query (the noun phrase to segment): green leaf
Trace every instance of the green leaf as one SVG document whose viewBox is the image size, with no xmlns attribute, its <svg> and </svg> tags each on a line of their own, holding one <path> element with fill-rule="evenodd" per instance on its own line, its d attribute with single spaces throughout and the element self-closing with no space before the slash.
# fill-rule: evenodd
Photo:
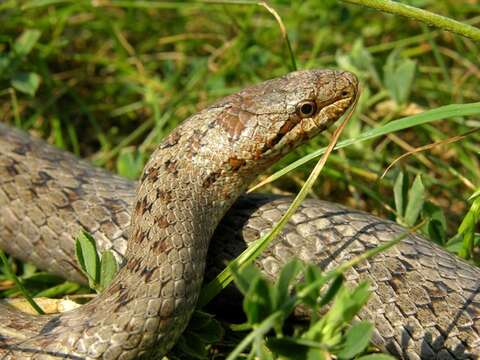
<svg viewBox="0 0 480 360">
<path fill-rule="evenodd" d="M 213 315 L 197 310 L 193 314 L 186 331 L 187 334 L 191 332 L 195 333 L 204 343 L 208 344 L 215 343 L 221 340 L 223 336 L 224 332 L 222 327 L 220 323 L 216 320 L 215 320 Z"/>
<path fill-rule="evenodd" d="M 367 302 L 370 295 L 370 287 L 368 281 L 362 281 L 357 287 L 353 289 L 350 294 L 347 294 L 351 291 L 346 292 L 345 302 L 349 305 L 345 307 L 343 317 L 343 322 L 350 322 L 358 312 L 365 303 Z"/>
<path fill-rule="evenodd" d="M 11 85 L 16 89 L 21 92 L 22 92 L 31 96 L 35 95 L 36 92 L 40 83 L 41 78 L 38 74 L 31 72 L 27 73 L 23 72 L 18 72 L 13 75 L 11 81 Z"/>
<path fill-rule="evenodd" d="M 32 49 L 37 42 L 41 34 L 39 30 L 32 29 L 34 30 L 25 30 L 17 39 L 14 44 L 13 49 L 16 55 L 20 58 L 22 58 L 29 54 Z"/>
<path fill-rule="evenodd" d="M 425 193 L 425 189 L 421 179 L 421 175 L 417 175 L 415 179 L 413 184 L 408 193 L 408 203 L 406 209 L 404 218 L 406 226 L 410 227 L 415 224 L 422 209 L 424 202 Z"/>
<path fill-rule="evenodd" d="M 447 224 L 445 215 L 442 208 L 439 207 L 432 203 L 427 201 L 424 205 L 422 211 L 424 219 L 428 217 L 429 221 L 424 232 L 428 233 L 429 238 L 438 244 L 443 246 L 446 242 L 447 230 Z"/>
<path fill-rule="evenodd" d="M 263 277 L 258 277 L 251 287 L 250 290 L 245 297 L 245 305 L 244 309 L 248 317 L 249 323 L 254 324 L 261 322 L 264 319 L 271 313 L 272 309 L 272 304 L 269 284 Z"/>
<path fill-rule="evenodd" d="M 9 74 L 10 70 L 9 72 L 11 65 L 11 60 L 8 54 L 1 54 L 0 52 L 0 78 L 4 78 L 7 77 L 7 71 Z"/>
<path fill-rule="evenodd" d="M 460 256 L 462 255 L 463 245 L 463 235 L 458 233 L 452 237 L 447 241 L 446 248 L 449 251 L 455 253 Z"/>
<path fill-rule="evenodd" d="M 480 189 L 478 189 L 466 200 L 471 201 L 480 196 Z"/>
<path fill-rule="evenodd" d="M 267 346 L 276 354 L 284 357 L 288 359 L 296 359 L 301 360 L 306 358 L 309 347 L 299 342 L 297 338 L 288 337 L 278 338 L 273 338 L 269 337 L 266 342 Z"/>
<path fill-rule="evenodd" d="M 89 285 L 92 289 L 96 289 L 99 283 L 100 269 L 100 260 L 97 252 L 95 240 L 88 232 L 82 231 L 76 240 L 76 256 L 82 270 L 86 275 L 89 281 Z"/>
<path fill-rule="evenodd" d="M 397 95 L 396 101 L 400 104 L 405 104 L 408 100 L 410 95 L 413 82 L 415 76 L 416 66 L 416 62 L 410 59 L 406 59 L 399 66 L 396 70 L 397 82 L 397 87 L 396 91 Z"/>
<path fill-rule="evenodd" d="M 326 292 L 322 297 L 320 302 L 320 306 L 324 306 L 328 304 L 335 297 L 342 286 L 344 281 L 344 278 L 342 274 L 337 275 Z"/>
<path fill-rule="evenodd" d="M 317 266 L 309 264 L 306 268 L 304 275 L 305 281 L 297 286 L 297 292 L 307 287 L 308 285 L 316 282 L 322 278 L 322 272 Z M 313 309 L 317 307 L 317 301 L 319 294 L 319 289 L 315 290 L 317 291 L 313 291 L 305 295 L 303 301 Z"/>
<path fill-rule="evenodd" d="M 434 219 L 434 220 L 429 221 L 427 228 L 428 235 L 431 240 L 438 244 L 442 246 L 445 245 L 446 239 L 446 229 L 440 221 Z"/>
<path fill-rule="evenodd" d="M 187 328 L 177 342 L 174 349 L 169 354 L 168 358 L 173 360 L 176 359 L 208 359 L 207 345 L 220 341 L 223 336 L 223 329 L 219 322 L 214 319 L 213 315 L 197 310 L 195 310 L 189 323 Z"/>
<path fill-rule="evenodd" d="M 36 303 L 30 293 L 25 287 L 22 282 L 18 277 L 10 265 L 9 261 L 6 256 L 4 252 L 0 248 L 0 260 L 3 265 L 3 270 L 8 277 L 13 280 L 18 290 L 19 290 L 29 303 L 36 311 L 36 312 L 41 315 L 45 313 L 40 306 Z"/>
<path fill-rule="evenodd" d="M 143 157 L 141 153 L 131 148 L 125 148 L 120 151 L 116 164 L 118 174 L 127 178 L 133 180 L 137 179 L 140 175 L 144 167 Z"/>
<path fill-rule="evenodd" d="M 103 290 L 109 285 L 115 276 L 118 270 L 118 265 L 116 259 L 111 251 L 103 251 L 102 254 L 101 260 L 100 279 L 99 284 L 100 282 L 100 289 Z"/>
<path fill-rule="evenodd" d="M 402 105 L 406 103 L 409 97 L 415 74 L 416 67 L 416 63 L 409 59 L 404 59 L 399 56 L 398 50 L 393 50 L 388 57 L 384 67 L 384 85 L 392 98 L 398 105 Z"/>
<path fill-rule="evenodd" d="M 23 271 L 22 272 L 22 278 L 24 279 L 33 276 L 37 273 L 37 268 L 34 264 L 30 263 L 23 263 L 22 266 Z"/>
<path fill-rule="evenodd" d="M 232 360 L 237 359 L 240 355 L 250 344 L 258 339 L 265 336 L 278 322 L 284 315 L 280 311 L 276 311 L 263 321 L 250 332 L 246 337 L 241 340 L 231 352 L 225 360 Z"/>
<path fill-rule="evenodd" d="M 199 337 L 195 334 L 189 333 L 188 336 L 182 336 L 176 344 L 176 348 L 190 357 L 194 359 L 207 359 L 207 352 L 204 344 Z"/>
<path fill-rule="evenodd" d="M 256 279 L 261 277 L 261 273 L 256 267 L 252 265 L 244 267 L 242 270 L 239 270 L 235 263 L 232 263 L 230 267 L 234 281 L 237 287 L 243 295 L 246 295 L 250 288 L 252 284 Z"/>
<path fill-rule="evenodd" d="M 380 78 L 376 69 L 374 65 L 374 60 L 368 49 L 366 49 L 361 39 L 355 41 L 353 45 L 351 50 L 347 54 L 343 54 L 338 51 L 336 55 L 336 60 L 340 68 L 350 71 L 358 75 L 361 79 L 366 78 L 372 78 L 376 84 L 380 84 Z"/>
<path fill-rule="evenodd" d="M 331 358 L 326 351 L 319 349 L 314 348 L 310 348 L 307 353 L 307 360 L 322 360 L 331 359 Z"/>
<path fill-rule="evenodd" d="M 72 3 L 75 1 L 71 0 L 33 0 L 25 2 L 24 2 L 20 9 L 24 10 L 29 9 L 37 7 L 42 7 L 50 5 L 65 3 Z"/>
<path fill-rule="evenodd" d="M 476 196 L 473 201 L 472 205 L 462 221 L 458 229 L 457 233 L 463 235 L 463 245 L 462 249 L 459 254 L 462 257 L 468 259 L 474 256 L 475 234 L 476 229 L 476 225 L 480 220 L 480 197 Z"/>
<path fill-rule="evenodd" d="M 262 277 L 257 277 L 252 283 L 244 299 L 243 308 L 250 324 L 258 324 L 272 313 L 272 302 L 271 293 L 268 282 Z"/>
<path fill-rule="evenodd" d="M 22 276 L 22 280 L 42 285 L 49 284 L 54 284 L 59 282 L 63 280 L 61 277 L 56 275 L 50 274 L 43 272 L 36 272 L 36 273 L 28 275 L 24 275 Z"/>
<path fill-rule="evenodd" d="M 71 294 L 76 292 L 82 287 L 78 284 L 73 282 L 65 281 L 64 283 L 60 284 L 39 292 L 34 296 L 39 297 L 47 297 L 51 298 L 61 296 L 63 296 L 67 294 Z"/>
<path fill-rule="evenodd" d="M 341 350 L 335 354 L 341 359 L 349 359 L 361 353 L 369 345 L 371 337 L 373 330 L 373 325 L 366 321 L 362 321 L 353 325 L 345 334 L 345 340 Z"/>
<path fill-rule="evenodd" d="M 273 310 L 275 310 L 282 306 L 287 300 L 289 297 L 289 287 L 291 283 L 296 277 L 303 268 L 302 262 L 297 259 L 293 259 L 285 265 L 284 265 L 280 273 L 277 281 L 275 287 L 275 295 L 273 303 Z"/>
<path fill-rule="evenodd" d="M 350 290 L 342 286 L 328 312 L 317 323 L 310 327 L 308 331 L 304 333 L 303 338 L 313 340 L 320 341 L 327 346 L 336 346 L 341 342 L 343 333 L 341 331 L 344 326 L 349 323 L 367 301 L 370 294 L 369 287 L 367 282 L 361 282 L 354 290 Z"/>
</svg>

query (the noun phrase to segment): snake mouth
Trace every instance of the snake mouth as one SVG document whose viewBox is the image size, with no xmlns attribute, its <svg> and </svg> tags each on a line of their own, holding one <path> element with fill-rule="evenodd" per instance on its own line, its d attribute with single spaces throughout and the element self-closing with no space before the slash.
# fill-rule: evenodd
<svg viewBox="0 0 480 360">
<path fill-rule="evenodd" d="M 341 118 L 358 99 L 359 91 L 359 82 L 357 77 L 352 73 L 345 71 L 337 71 L 334 76 L 332 94 L 325 99 L 320 101 L 317 100 L 317 106 L 318 110 L 316 115 L 312 118 L 313 122 L 318 129 L 317 131 L 312 127 L 313 132 L 311 136 L 315 135 L 329 126 Z"/>
<path fill-rule="evenodd" d="M 328 100 L 323 102 L 321 107 L 316 116 L 311 119 L 310 124 L 306 126 L 300 123 L 299 125 L 303 125 L 306 129 L 308 133 L 308 137 L 310 138 L 325 130 L 326 129 L 341 118 L 345 114 L 347 113 L 349 108 L 356 102 L 357 96 L 357 91 L 355 90 L 354 94 L 348 97 L 340 96 Z"/>
<path fill-rule="evenodd" d="M 319 111 L 317 115 L 312 119 L 320 128 L 326 119 L 327 126 L 338 120 L 341 116 L 347 112 L 348 108 L 350 108 L 355 101 L 356 96 L 350 96 L 348 97 L 338 97 L 335 99 L 329 101 L 325 101 L 322 107 Z"/>
<path fill-rule="evenodd" d="M 348 80 L 348 85 L 339 95 L 321 102 L 318 104 L 319 110 L 316 116 L 313 117 L 313 122 L 322 130 L 329 126 L 341 118 L 347 111 L 350 108 L 358 101 L 359 93 L 358 82 L 357 78 L 352 75 L 352 76 L 343 77 Z"/>
</svg>

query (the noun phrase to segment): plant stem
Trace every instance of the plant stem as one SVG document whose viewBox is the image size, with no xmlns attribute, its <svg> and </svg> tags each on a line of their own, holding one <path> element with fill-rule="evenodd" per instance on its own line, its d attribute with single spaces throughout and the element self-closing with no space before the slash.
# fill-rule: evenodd
<svg viewBox="0 0 480 360">
<path fill-rule="evenodd" d="M 11 278 L 14 282 L 19 290 L 23 295 L 28 302 L 37 313 L 41 315 L 45 314 L 41 308 L 34 300 L 30 294 L 27 290 L 23 285 L 21 281 L 12 270 L 4 252 L 0 249 L 0 259 L 3 263 L 7 276 Z"/>
<path fill-rule="evenodd" d="M 434 26 L 472 39 L 480 42 L 480 29 L 444 16 L 433 13 L 422 9 L 399 3 L 395 1 L 387 0 L 341 0 L 341 1 L 357 5 L 361 5 L 382 11 L 420 21 L 432 26 Z"/>
</svg>

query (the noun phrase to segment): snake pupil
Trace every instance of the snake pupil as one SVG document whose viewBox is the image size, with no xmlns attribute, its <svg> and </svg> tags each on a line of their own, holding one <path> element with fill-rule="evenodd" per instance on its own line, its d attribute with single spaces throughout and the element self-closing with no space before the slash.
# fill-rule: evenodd
<svg viewBox="0 0 480 360">
<path fill-rule="evenodd" d="M 307 101 L 300 103 L 298 107 L 298 112 L 301 117 L 309 117 L 313 115 L 316 111 L 316 103 L 313 101 Z"/>
</svg>

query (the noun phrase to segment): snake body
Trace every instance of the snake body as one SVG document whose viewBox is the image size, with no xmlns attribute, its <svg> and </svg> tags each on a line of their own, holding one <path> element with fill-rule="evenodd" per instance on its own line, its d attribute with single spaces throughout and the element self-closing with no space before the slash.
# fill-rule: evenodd
<svg viewBox="0 0 480 360">
<path fill-rule="evenodd" d="M 201 277 L 208 238 L 218 219 L 240 191 L 232 186 L 220 196 L 231 195 L 228 203 L 213 217 L 207 203 L 200 210 L 194 207 L 172 219 L 175 208 L 167 207 L 155 213 L 167 216 L 166 222 L 176 221 L 180 228 L 169 233 L 172 243 L 163 244 L 149 238 L 138 244 L 138 217 L 141 210 L 154 205 L 149 201 L 144 204 L 145 186 L 152 186 L 149 180 L 135 196 L 136 184 L 90 165 L 23 133 L 0 125 L 0 246 L 15 256 L 73 280 L 86 281 L 75 265 L 73 236 L 83 227 L 95 236 L 101 249 L 112 249 L 124 264 L 120 278 L 98 299 L 77 311 L 56 316 L 31 317 L 2 306 L 0 310 L 0 351 L 8 358 L 20 358 L 63 355 L 73 358 L 132 358 L 144 352 L 148 355 L 162 354 L 171 346 L 182 329 L 194 304 Z M 374 344 L 404 359 L 454 359 L 477 358 L 480 353 L 480 270 L 466 263 L 420 236 L 410 235 L 394 248 L 362 263 L 347 274 L 347 280 L 353 284 L 364 278 L 370 281 L 374 293 L 358 318 L 372 320 L 376 325 Z M 317 200 L 306 200 L 292 218 L 283 232 L 256 262 L 268 276 L 275 278 L 281 266 L 294 256 L 328 269 L 404 232 L 403 228 L 392 222 L 336 204 Z M 281 114 L 293 113 L 292 107 L 315 93 L 318 104 L 335 104 L 337 115 L 326 116 L 333 122 L 351 101 L 333 101 L 346 88 L 353 92 L 357 82 L 350 75 L 319 71 L 293 74 L 272 86 L 264 84 L 224 100 L 193 118 L 216 119 L 217 125 L 234 134 L 242 131 L 236 121 L 242 118 L 234 104 L 242 101 L 257 103 L 256 113 L 275 119 Z M 239 197 L 225 216 L 214 234 L 207 261 L 206 276 L 211 277 L 250 243 L 269 231 L 290 203 L 291 198 L 257 194 Z M 154 199 L 186 202 L 196 193 L 189 187 L 175 198 L 157 190 Z M 206 234 L 199 240 L 201 247 L 193 251 L 188 246 L 192 240 L 176 238 L 175 234 L 195 234 L 201 230 Z M 161 147 L 168 149 L 184 137 L 185 131 L 172 134 Z M 197 148 L 211 139 L 195 136 L 184 141 Z M 151 162 L 140 182 L 158 177 Z M 285 93 L 278 107 L 272 107 L 275 99 L 271 92 Z M 208 179 L 206 192 L 215 183 L 205 174 L 199 174 L 202 185 Z M 147 217 L 144 221 L 157 232 L 155 223 L 164 224 L 162 218 L 153 221 Z M 162 168 L 161 173 L 181 171 L 180 163 L 175 169 Z M 224 189 L 227 183 L 222 181 L 213 191 Z M 287 92 L 297 92 L 289 102 Z M 200 223 L 186 222 L 194 216 Z M 311 79 L 323 79 L 312 86 Z M 196 129 L 206 129 L 198 123 Z M 190 266 L 192 259 L 199 262 Z M 225 119 L 232 116 L 231 124 Z"/>
<path fill-rule="evenodd" d="M 151 156 L 145 167 L 134 196 L 131 184 L 49 147 L 41 149 L 38 142 L 27 140 L 17 133 L 1 125 L 0 134 L 0 229 L 1 247 L 25 260 L 31 260 L 55 272 L 78 279 L 75 268 L 70 261 L 74 248 L 71 236 L 76 234 L 81 226 L 92 232 L 104 245 L 111 241 L 116 250 L 125 254 L 123 266 L 108 288 L 93 300 L 78 309 L 52 316 L 33 316 L 21 314 L 6 307 L 1 307 L 0 350 L 5 358 L 133 359 L 140 356 L 159 358 L 171 348 L 184 329 L 195 306 L 202 282 L 209 241 L 220 220 L 249 183 L 261 172 L 295 147 L 323 130 L 340 117 L 353 102 L 357 93 L 357 80 L 351 73 L 327 70 L 311 70 L 297 72 L 250 87 L 219 101 L 189 118 L 172 132 Z M 118 239 L 126 236 L 126 223 L 130 223 L 126 245 Z M 128 210 L 131 203 L 131 218 Z"/>
</svg>

